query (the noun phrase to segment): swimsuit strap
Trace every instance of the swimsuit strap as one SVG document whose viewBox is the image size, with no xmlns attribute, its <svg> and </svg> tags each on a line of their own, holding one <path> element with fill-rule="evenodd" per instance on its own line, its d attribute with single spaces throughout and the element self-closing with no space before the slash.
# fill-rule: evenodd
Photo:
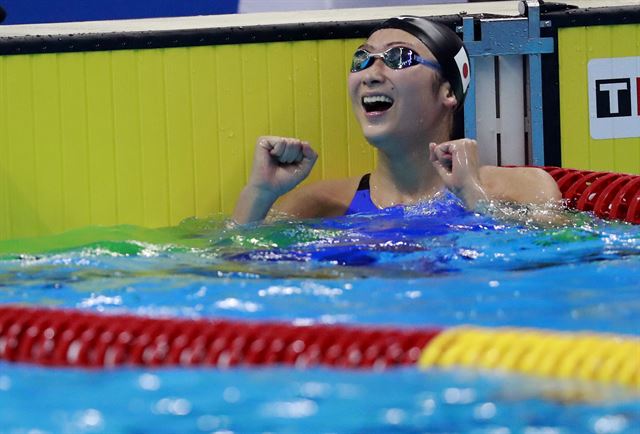
<svg viewBox="0 0 640 434">
<path fill-rule="evenodd" d="M 381 211 L 372 201 L 370 194 L 370 174 L 366 173 L 361 179 L 356 192 L 345 214 L 346 215 L 365 212 L 369 213 Z"/>
<path fill-rule="evenodd" d="M 368 174 L 363 175 L 360 181 L 358 186 L 357 191 L 364 190 L 370 190 L 370 173 L 366 173 Z"/>
</svg>

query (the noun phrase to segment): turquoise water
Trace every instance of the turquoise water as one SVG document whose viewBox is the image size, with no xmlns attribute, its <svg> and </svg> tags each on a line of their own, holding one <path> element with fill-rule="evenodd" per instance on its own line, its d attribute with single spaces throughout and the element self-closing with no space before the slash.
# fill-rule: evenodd
<svg viewBox="0 0 640 434">
<path fill-rule="evenodd" d="M 202 318 L 219 317 L 252 320 L 278 320 L 297 324 L 330 323 L 391 325 L 397 327 L 447 327 L 459 325 L 516 326 L 640 335 L 640 228 L 630 225 L 600 221 L 581 214 L 566 214 L 564 224 L 542 225 L 467 213 L 450 203 L 426 205 L 378 216 L 358 216 L 322 221 L 286 221 L 263 226 L 229 227 L 223 219 L 189 220 L 174 228 L 150 230 L 128 226 L 105 228 L 90 227 L 53 237 L 0 243 L 0 303 L 73 308 L 99 312 Z M 640 431 L 640 403 L 637 394 L 611 386 L 544 380 L 497 372 L 443 371 L 404 368 L 381 372 L 349 371 L 326 369 L 149 369 L 127 368 L 105 371 L 54 369 L 4 363 L 0 365 L 0 433 L 58 432 L 117 433 L 243 433 L 247 432 L 406 433 L 631 433 Z M 512 217 L 521 211 L 506 211 Z"/>
</svg>

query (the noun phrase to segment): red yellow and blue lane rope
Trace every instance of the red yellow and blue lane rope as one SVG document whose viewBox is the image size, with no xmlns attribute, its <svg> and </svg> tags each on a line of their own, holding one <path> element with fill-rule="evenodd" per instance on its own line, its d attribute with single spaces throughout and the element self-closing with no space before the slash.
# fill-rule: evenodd
<svg viewBox="0 0 640 434">
<path fill-rule="evenodd" d="M 640 337 L 588 332 L 564 332 L 514 327 L 496 328 L 462 326 L 445 329 L 410 329 L 366 326 L 322 325 L 299 326 L 286 323 L 199 319 L 153 318 L 131 315 L 115 315 L 73 310 L 49 309 L 5 305 L 0 308 L 0 360 L 55 366 L 72 366 L 90 368 L 105 368 L 126 365 L 151 366 L 177 365 L 186 366 L 202 365 L 223 367 L 238 366 L 294 365 L 298 367 L 329 366 L 344 368 L 378 370 L 395 366 L 415 364 L 421 368 L 460 368 L 494 370 L 547 378 L 577 380 L 621 386 L 640 393 Z"/>
</svg>

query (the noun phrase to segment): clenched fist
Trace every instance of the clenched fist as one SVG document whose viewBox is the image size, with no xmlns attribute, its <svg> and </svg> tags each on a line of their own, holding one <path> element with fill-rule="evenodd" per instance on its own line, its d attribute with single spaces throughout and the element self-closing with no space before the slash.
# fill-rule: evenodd
<svg viewBox="0 0 640 434">
<path fill-rule="evenodd" d="M 487 195 L 482 186 L 480 181 L 479 166 L 476 141 L 471 139 L 459 139 L 438 144 L 434 143 L 430 143 L 429 147 L 430 155 L 430 161 L 442 179 L 446 187 L 465 201 L 466 205 L 470 208 L 474 208 L 478 200 L 487 200 Z"/>
<path fill-rule="evenodd" d="M 290 191 L 308 176 L 317 158 L 317 154 L 311 147 L 308 142 L 293 138 L 270 136 L 263 136 L 258 139 L 256 144 L 253 167 L 249 182 L 250 186 L 272 194 L 278 197 Z"/>
<path fill-rule="evenodd" d="M 317 159 L 317 154 L 307 142 L 298 139 L 273 136 L 262 136 L 257 141 L 254 156 L 254 162 L 249 182 L 242 191 L 233 214 L 233 219 L 238 223 L 245 223 L 264 219 L 267 214 L 277 199 L 294 188 L 308 176 Z"/>
</svg>

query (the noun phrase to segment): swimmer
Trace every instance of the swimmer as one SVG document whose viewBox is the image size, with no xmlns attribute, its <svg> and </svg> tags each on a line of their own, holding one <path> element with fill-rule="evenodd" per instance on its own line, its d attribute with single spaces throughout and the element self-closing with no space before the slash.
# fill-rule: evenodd
<svg viewBox="0 0 640 434">
<path fill-rule="evenodd" d="M 326 180 L 295 188 L 308 176 L 318 157 L 309 143 L 300 139 L 270 136 L 259 137 L 255 149 L 253 167 L 248 184 L 242 190 L 233 215 L 237 224 L 263 220 L 271 212 L 298 218 L 332 217 L 363 211 L 372 211 L 399 205 L 410 205 L 428 200 L 447 190 L 459 197 L 467 209 L 476 210 L 484 203 L 495 200 L 524 204 L 543 204 L 560 201 L 561 194 L 554 179 L 542 169 L 483 166 L 479 165 L 476 141 L 468 138 L 451 140 L 454 112 L 463 104 L 468 85 L 468 57 L 460 38 L 447 27 L 421 17 L 397 17 L 384 21 L 354 53 L 348 84 L 352 108 L 367 141 L 377 149 L 378 163 L 372 174 L 342 179 Z"/>
</svg>

